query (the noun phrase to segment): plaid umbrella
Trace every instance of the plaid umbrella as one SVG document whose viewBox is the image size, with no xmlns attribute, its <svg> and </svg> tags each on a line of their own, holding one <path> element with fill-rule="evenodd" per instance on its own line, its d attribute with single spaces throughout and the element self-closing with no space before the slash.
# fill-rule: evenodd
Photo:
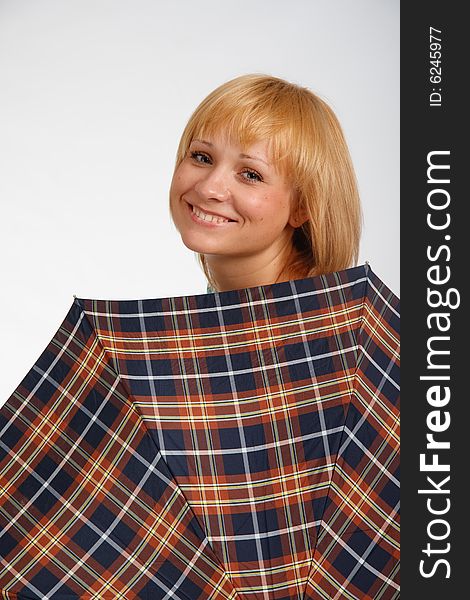
<svg viewBox="0 0 470 600">
<path fill-rule="evenodd" d="M 169 298 L 119 301 L 76 298 L 53 339 L 0 411 L 0 585 L 3 599 L 48 599 L 258 599 L 281 600 L 398 598 L 398 449 L 398 300 L 367 265 L 316 277 L 232 291 Z"/>
</svg>

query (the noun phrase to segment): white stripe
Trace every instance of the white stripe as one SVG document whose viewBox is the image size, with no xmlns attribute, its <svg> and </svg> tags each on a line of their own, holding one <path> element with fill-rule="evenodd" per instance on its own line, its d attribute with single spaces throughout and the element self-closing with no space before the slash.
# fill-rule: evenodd
<svg viewBox="0 0 470 600">
<path fill-rule="evenodd" d="M 382 368 L 378 365 L 366 351 L 361 345 L 360 348 L 370 361 L 384 377 L 385 379 L 391 383 L 397 390 L 401 390 L 399 384 L 394 381 Z M 393 361 L 389 361 L 389 366 L 394 366 L 394 365 Z"/>
<path fill-rule="evenodd" d="M 318 355 L 295 360 L 275 363 L 271 365 L 267 365 L 245 369 L 206 373 L 187 374 L 155 375 L 152 379 L 162 380 L 186 379 L 191 378 L 195 379 L 221 377 L 252 373 L 256 371 L 263 371 L 291 365 L 300 364 L 325 358 L 328 358 L 349 352 L 353 352 L 362 347 L 358 345 L 338 351 L 334 351 Z M 142 375 L 134 375 L 122 374 L 120 378 L 130 380 L 148 380 L 149 377 Z M 231 347 L 228 345 L 223 347 L 228 350 Z"/>
<path fill-rule="evenodd" d="M 257 534 L 256 538 L 266 538 L 289 533 L 296 531 L 309 529 L 320 525 L 322 521 L 317 519 L 316 521 L 308 522 L 285 528 L 262 533 Z M 225 536 L 208 536 L 209 541 L 216 541 L 220 542 L 231 541 L 252 540 L 256 537 L 252 534 L 239 534 L 241 535 Z"/>
<path fill-rule="evenodd" d="M 316 290 L 267 299 L 245 302 L 241 302 L 229 305 L 221 305 L 220 303 L 213 307 L 154 312 L 143 313 L 145 317 L 158 316 L 166 316 L 182 314 L 214 312 L 241 308 L 244 307 L 268 304 L 276 304 L 280 302 L 292 300 L 294 297 L 299 298 L 320 295 L 333 291 L 344 288 L 352 287 L 364 281 L 368 281 L 368 277 L 363 277 L 354 281 L 327 288 L 323 288 Z M 85 311 L 85 314 L 89 315 L 106 317 L 131 318 L 138 318 L 142 316 L 142 313 L 131 313 L 127 314 L 121 313 L 112 313 L 92 311 Z M 185 296 L 173 298 L 188 301 L 189 299 L 211 294 L 205 294 L 201 295 Z M 145 302 L 154 302 L 164 300 L 170 300 L 170 298 L 165 298 L 161 299 L 153 299 L 145 300 Z M 122 300 L 123 303 L 134 303 L 138 300 Z M 225 292 L 217 292 L 213 294 L 216 298 Z M 95 300 L 88 300 L 93 302 Z M 118 300 L 113 302 L 119 302 Z"/>
<path fill-rule="evenodd" d="M 167 450 L 161 449 L 162 455 L 167 456 L 203 455 L 222 454 L 232 454 L 249 453 L 271 448 L 275 448 L 306 441 L 307 440 L 322 437 L 326 432 L 326 436 L 344 431 L 344 424 L 343 424 L 340 426 L 315 433 L 308 434 L 304 436 L 299 436 L 287 439 L 254 446 L 223 449 L 209 449 L 205 450 L 201 449 L 193 450 L 188 449 L 178 450 Z"/>
</svg>

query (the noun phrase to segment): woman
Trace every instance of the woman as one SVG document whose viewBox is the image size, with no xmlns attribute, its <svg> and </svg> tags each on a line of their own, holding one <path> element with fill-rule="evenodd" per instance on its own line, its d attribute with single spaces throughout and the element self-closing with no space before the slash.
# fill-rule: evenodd
<svg viewBox="0 0 470 600">
<path fill-rule="evenodd" d="M 170 192 L 170 209 L 173 220 L 186 246 L 197 253 L 211 289 L 221 291 L 269 284 L 342 270 L 357 263 L 361 224 L 361 213 L 356 181 L 348 149 L 339 122 L 330 108 L 319 98 L 307 89 L 272 76 L 252 74 L 238 77 L 220 86 L 201 102 L 187 124 L 180 141 Z"/>
</svg>

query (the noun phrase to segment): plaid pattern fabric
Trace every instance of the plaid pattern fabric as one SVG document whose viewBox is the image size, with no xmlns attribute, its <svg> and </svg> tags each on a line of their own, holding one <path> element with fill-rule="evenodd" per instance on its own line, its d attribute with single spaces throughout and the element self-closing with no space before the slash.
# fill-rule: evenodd
<svg viewBox="0 0 470 600">
<path fill-rule="evenodd" d="M 198 599 L 281 600 L 398 598 L 399 530 L 398 300 L 366 265 L 323 276 L 232 291 L 160 299 L 115 301 L 76 299 L 49 345 L 0 411 L 0 588 L 4 599 Z"/>
</svg>

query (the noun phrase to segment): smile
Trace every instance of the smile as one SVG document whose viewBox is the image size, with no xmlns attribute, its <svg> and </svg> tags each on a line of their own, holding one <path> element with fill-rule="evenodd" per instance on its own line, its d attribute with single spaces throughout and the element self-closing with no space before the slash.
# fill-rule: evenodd
<svg viewBox="0 0 470 600">
<path fill-rule="evenodd" d="M 218 225 L 220 224 L 224 224 L 235 221 L 229 219 L 219 216 L 206 213 L 201 209 L 195 206 L 189 204 L 189 207 L 192 213 L 192 217 L 194 221 L 201 223 Z"/>
</svg>

